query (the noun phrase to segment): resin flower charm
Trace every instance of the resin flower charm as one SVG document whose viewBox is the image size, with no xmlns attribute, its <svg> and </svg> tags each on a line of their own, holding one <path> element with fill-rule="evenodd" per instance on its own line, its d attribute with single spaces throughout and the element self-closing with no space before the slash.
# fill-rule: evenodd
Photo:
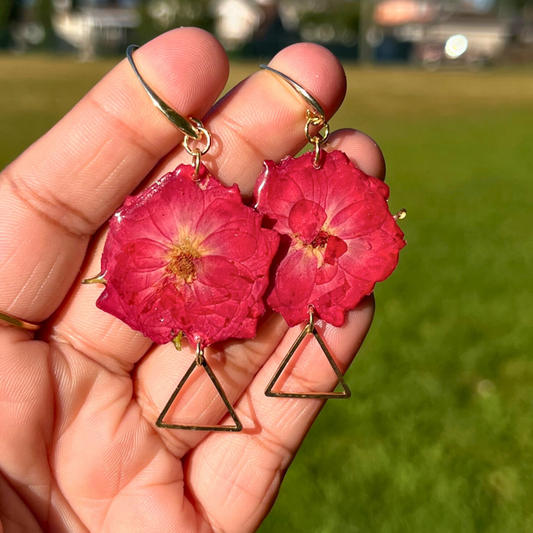
<svg viewBox="0 0 533 533">
<path fill-rule="evenodd" d="M 136 197 L 128 197 L 110 221 L 110 230 L 102 257 L 102 271 L 107 282 L 106 288 L 96 303 L 99 308 L 115 316 L 159 344 L 167 343 L 183 332 L 192 344 L 201 341 L 202 347 L 231 337 L 252 338 L 255 334 L 257 321 L 264 311 L 263 296 L 268 285 L 268 270 L 278 246 L 278 236 L 274 231 L 261 228 L 261 215 L 243 204 L 238 186 L 224 187 L 202 164 L 196 177 L 192 165 L 181 165 Z"/>
<path fill-rule="evenodd" d="M 386 279 L 396 267 L 400 250 L 405 244 L 403 235 L 389 211 L 387 202 L 389 191 L 387 186 L 378 179 L 368 176 L 354 166 L 343 152 L 335 151 L 330 153 L 322 152 L 320 169 L 313 167 L 314 153 L 310 152 L 298 158 L 286 157 L 278 164 L 268 160 L 256 186 L 255 193 L 258 210 L 274 222 L 274 229 L 282 235 L 283 256 L 277 266 L 274 283 L 267 301 L 274 310 L 282 314 L 290 327 L 309 320 L 309 306 L 313 306 L 318 317 L 336 326 L 343 325 L 346 310 L 353 309 L 364 296 L 372 292 L 376 282 Z"/>
</svg>

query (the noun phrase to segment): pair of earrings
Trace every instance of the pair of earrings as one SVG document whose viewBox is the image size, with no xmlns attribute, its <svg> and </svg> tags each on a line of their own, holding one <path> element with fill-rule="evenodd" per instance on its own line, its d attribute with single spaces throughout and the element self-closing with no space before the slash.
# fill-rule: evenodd
<svg viewBox="0 0 533 533">
<path fill-rule="evenodd" d="M 267 304 L 282 315 L 289 326 L 306 324 L 265 389 L 266 396 L 309 398 L 348 398 L 351 393 L 339 369 L 314 324 L 317 318 L 339 327 L 343 324 L 346 311 L 354 308 L 364 296 L 371 293 L 376 282 L 389 276 L 397 265 L 399 250 L 406 244 L 395 219 L 404 217 L 404 211 L 393 217 L 387 207 L 388 187 L 378 179 L 366 175 L 354 166 L 342 151 L 325 152 L 322 148 L 329 135 L 329 127 L 320 104 L 302 87 L 282 73 L 261 65 L 290 84 L 309 105 L 304 133 L 314 149 L 298 158 L 286 157 L 278 164 L 267 160 L 255 188 L 255 209 L 244 206 L 237 184 L 227 188 L 213 176 L 200 160 L 211 146 L 211 135 L 197 118 L 185 119 L 163 101 L 148 85 L 138 71 L 132 57 L 135 45 L 126 50 L 130 64 L 152 101 L 184 134 L 184 147 L 192 157 L 192 164 L 182 164 L 135 197 L 128 197 L 110 221 L 110 228 L 103 252 L 101 273 L 83 283 L 104 283 L 106 288 L 95 303 L 98 307 L 120 319 L 158 344 L 173 342 L 179 350 L 183 335 L 196 347 L 196 356 L 155 423 L 160 428 L 223 431 L 241 431 L 243 426 L 204 355 L 206 346 L 232 338 L 254 338 L 259 319 L 265 311 L 264 297 L 268 290 Z M 187 425 L 166 423 L 164 419 L 183 386 L 196 367 L 203 367 L 226 405 L 235 425 Z M 344 392 L 291 393 L 272 390 L 285 367 L 307 334 L 315 337 L 337 376 Z M 190 148 L 191 140 L 206 142 L 204 148 Z M 325 133 L 311 134 L 311 126 Z M 267 219 L 272 230 L 262 226 Z"/>
</svg>

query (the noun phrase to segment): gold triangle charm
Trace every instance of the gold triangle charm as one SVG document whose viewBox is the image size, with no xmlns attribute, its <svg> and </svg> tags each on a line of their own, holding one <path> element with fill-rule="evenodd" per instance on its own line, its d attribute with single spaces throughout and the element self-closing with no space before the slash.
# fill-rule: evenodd
<svg viewBox="0 0 533 533">
<path fill-rule="evenodd" d="M 200 343 L 197 343 L 196 358 L 189 368 L 184 376 L 181 380 L 156 421 L 156 426 L 160 428 L 189 430 L 230 432 L 237 432 L 242 431 L 243 426 L 227 397 L 223 389 L 204 356 Z M 211 380 L 224 403 L 230 415 L 234 422 L 233 426 L 221 425 L 197 425 L 175 424 L 168 424 L 164 422 L 165 416 L 181 390 L 197 366 L 202 366 Z"/>
<path fill-rule="evenodd" d="M 312 308 L 310 308 L 310 318 L 309 322 L 300 334 L 289 350 L 270 381 L 265 390 L 265 395 L 270 397 L 293 398 L 335 399 L 347 399 L 351 397 L 351 392 L 331 354 L 325 344 L 315 327 L 314 322 L 314 314 Z M 339 383 L 343 387 L 343 392 L 314 392 L 308 393 L 286 392 L 276 392 L 272 390 L 287 365 L 304 339 L 308 334 L 313 335 L 328 360 L 338 379 Z"/>
</svg>

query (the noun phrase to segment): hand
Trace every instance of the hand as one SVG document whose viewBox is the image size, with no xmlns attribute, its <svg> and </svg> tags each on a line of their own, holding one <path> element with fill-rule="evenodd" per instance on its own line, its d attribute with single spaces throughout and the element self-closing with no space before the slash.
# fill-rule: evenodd
<svg viewBox="0 0 533 533">
<path fill-rule="evenodd" d="M 156 429 L 155 420 L 195 355 L 188 347 L 177 353 L 173 345 L 158 346 L 94 305 L 102 286 L 80 286 L 81 279 L 98 273 L 107 220 L 134 189 L 191 160 L 179 143 L 183 136 L 152 104 L 126 61 L 122 62 L 60 122 L 0 175 L 0 309 L 30 322 L 45 322 L 37 335 L 10 326 L 0 328 L 0 531 L 105 532 L 145 532 L 208 531 L 241 532 L 254 531 L 271 508 L 286 470 L 324 402 L 316 400 L 266 398 L 263 389 L 302 327 L 288 329 L 282 317 L 272 313 L 261 320 L 256 339 L 233 340 L 206 350 L 212 366 L 245 427 L 241 433 L 212 433 Z M 165 34 L 135 52 L 136 65 L 155 91 L 183 116 L 203 117 L 215 144 L 202 161 L 225 184 L 237 183 L 245 196 L 250 196 L 264 159 L 278 160 L 288 154 L 296 154 L 304 144 L 305 103 L 285 84 L 268 72 L 257 71 L 212 107 L 227 81 L 228 59 L 217 41 L 202 30 L 182 28 Z M 270 64 L 299 82 L 322 104 L 329 118 L 345 97 L 345 77 L 341 66 L 331 53 L 316 45 L 297 44 L 280 52 Z M 370 296 L 349 314 L 341 329 L 319 324 L 319 328 L 344 372 L 369 330 L 374 304 Z M 354 130 L 342 130 L 332 134 L 329 149 L 342 149 L 365 173 L 384 178 L 384 164 L 380 150 L 370 138 Z M 335 385 L 322 377 L 329 365 L 315 343 L 309 343 L 302 364 L 294 369 L 286 388 L 322 390 Z M 224 415 L 204 375 L 199 375 L 176 416 L 193 420 L 205 415 L 214 424 Z"/>
</svg>

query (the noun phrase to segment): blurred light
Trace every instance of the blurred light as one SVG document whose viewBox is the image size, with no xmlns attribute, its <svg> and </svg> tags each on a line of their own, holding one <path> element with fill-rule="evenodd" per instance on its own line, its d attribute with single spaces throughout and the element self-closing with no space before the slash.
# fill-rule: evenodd
<svg viewBox="0 0 533 533">
<path fill-rule="evenodd" d="M 317 29 L 317 36 L 319 41 L 327 43 L 333 41 L 335 37 L 335 29 L 332 24 L 321 24 Z"/>
<path fill-rule="evenodd" d="M 428 22 L 436 18 L 439 8 L 438 3 L 415 0 L 383 0 L 378 2 L 374 11 L 374 21 L 378 24 L 384 26 L 395 26 L 403 24 L 418 22 L 416 23 Z"/>
<path fill-rule="evenodd" d="M 457 58 L 463 54 L 467 50 L 468 44 L 467 38 L 463 35 L 454 35 L 449 38 L 446 43 L 445 48 L 445 53 L 449 58 L 453 59 Z"/>
<path fill-rule="evenodd" d="M 46 36 L 45 30 L 42 24 L 33 22 L 31 22 L 24 25 L 22 29 L 22 36 L 26 42 L 32 45 L 37 45 L 43 42 Z"/>
</svg>

